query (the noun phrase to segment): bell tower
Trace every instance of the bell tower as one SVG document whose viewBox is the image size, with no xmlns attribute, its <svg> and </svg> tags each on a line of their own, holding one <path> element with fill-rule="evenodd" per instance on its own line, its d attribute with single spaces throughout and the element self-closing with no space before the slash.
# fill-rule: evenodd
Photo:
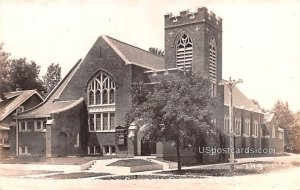
<svg viewBox="0 0 300 190">
<path fill-rule="evenodd" d="M 194 12 L 188 11 L 190 10 L 181 11 L 179 15 L 169 14 L 165 15 L 165 59 L 166 69 L 176 68 L 180 70 L 193 72 L 195 74 L 204 74 L 209 77 L 211 84 L 211 95 L 214 97 L 220 97 L 220 105 L 224 104 L 224 87 L 217 84 L 222 78 L 222 19 L 216 16 L 212 11 L 208 11 L 206 7 L 201 7 Z M 214 110 L 213 118 L 217 126 L 221 129 L 224 119 L 224 114 L 223 105 Z"/>
<path fill-rule="evenodd" d="M 217 88 L 216 83 L 222 79 L 222 19 L 216 16 L 213 12 L 209 11 L 205 7 L 201 7 L 194 12 L 190 12 L 189 10 L 181 11 L 179 15 L 169 14 L 165 15 L 165 61 L 167 69 L 176 68 L 195 73 L 202 73 L 206 74 L 212 79 L 212 83 L 216 86 L 212 88 Z M 216 93 L 216 89 L 211 93 Z"/>
</svg>

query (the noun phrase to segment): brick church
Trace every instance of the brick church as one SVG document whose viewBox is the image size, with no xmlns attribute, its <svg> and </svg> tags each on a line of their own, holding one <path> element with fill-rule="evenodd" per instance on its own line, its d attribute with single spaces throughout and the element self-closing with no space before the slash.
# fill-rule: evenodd
<svg viewBox="0 0 300 190">
<path fill-rule="evenodd" d="M 15 156 L 45 156 L 49 157 L 78 155 L 83 156 L 91 155 L 128 157 L 127 156 L 156 154 L 157 158 L 170 159 L 176 156 L 175 148 L 164 142 L 149 143 L 143 142 L 143 130 L 133 124 L 126 126 L 126 114 L 131 109 L 132 98 L 129 87 L 132 83 L 142 81 L 148 83 L 156 81 L 161 77 L 171 75 L 188 70 L 196 74 L 201 73 L 208 74 L 211 80 L 211 86 L 212 96 L 219 96 L 224 106 L 214 111 L 215 122 L 225 140 L 217 140 L 207 137 L 205 144 L 218 147 L 228 145 L 228 89 L 217 84 L 222 78 L 222 19 L 203 7 L 194 12 L 184 11 L 177 15 L 168 14 L 164 16 L 165 22 L 165 56 L 161 57 L 139 48 L 105 35 L 99 37 L 93 45 L 83 60 L 79 60 L 64 78 L 41 104 L 16 116 L 16 127 L 11 127 L 11 154 Z M 274 147 L 280 152 L 283 145 L 282 135 L 283 131 L 276 126 L 271 115 L 266 119 L 263 112 L 239 90 L 235 89 L 233 93 L 235 102 L 234 115 L 235 147 L 242 147 L 250 146 L 255 148 L 266 147 Z M 182 152 L 184 159 L 197 160 L 197 149 Z M 212 160 L 217 160 L 219 155 L 210 155 L 201 159 Z M 133 138 L 128 138 L 127 133 Z"/>
</svg>

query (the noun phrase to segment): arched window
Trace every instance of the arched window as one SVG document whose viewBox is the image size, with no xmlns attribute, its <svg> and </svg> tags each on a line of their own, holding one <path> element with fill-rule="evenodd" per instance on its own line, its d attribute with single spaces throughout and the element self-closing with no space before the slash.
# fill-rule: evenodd
<svg viewBox="0 0 300 190">
<path fill-rule="evenodd" d="M 180 38 L 177 43 L 176 52 L 176 60 L 177 68 L 179 68 L 185 71 L 190 71 L 192 70 L 193 54 L 193 43 L 191 39 L 188 35 L 184 34 L 180 37 Z"/>
<path fill-rule="evenodd" d="M 212 35 L 209 42 L 209 76 L 212 82 L 212 97 L 215 97 L 217 93 L 217 60 L 217 48 L 215 39 Z"/>
<path fill-rule="evenodd" d="M 212 36 L 209 43 L 209 74 L 210 78 L 214 81 L 216 81 L 217 77 L 217 55 L 216 42 L 214 37 Z"/>
<path fill-rule="evenodd" d="M 101 72 L 101 73 L 94 77 L 90 82 L 88 86 L 87 95 L 88 93 L 88 105 L 97 105 L 114 104 L 115 102 L 115 83 L 113 79 L 105 73 Z"/>
<path fill-rule="evenodd" d="M 276 129 L 274 124 L 271 129 L 272 131 L 272 138 L 275 138 L 276 133 Z"/>
<path fill-rule="evenodd" d="M 89 132 L 114 131 L 115 129 L 115 98 L 116 86 L 114 80 L 107 73 L 101 72 L 97 75 L 89 82 L 87 90 L 88 106 L 89 118 L 88 116 L 89 124 Z"/>
</svg>

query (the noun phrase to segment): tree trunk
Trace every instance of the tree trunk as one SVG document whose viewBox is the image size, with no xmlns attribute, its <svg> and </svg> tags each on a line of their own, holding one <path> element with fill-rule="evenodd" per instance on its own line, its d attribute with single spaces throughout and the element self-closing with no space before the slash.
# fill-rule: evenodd
<svg viewBox="0 0 300 190">
<path fill-rule="evenodd" d="M 180 149 L 180 142 L 178 138 L 177 140 L 176 146 L 177 156 L 178 170 L 179 171 L 181 171 L 181 164 Z"/>
</svg>

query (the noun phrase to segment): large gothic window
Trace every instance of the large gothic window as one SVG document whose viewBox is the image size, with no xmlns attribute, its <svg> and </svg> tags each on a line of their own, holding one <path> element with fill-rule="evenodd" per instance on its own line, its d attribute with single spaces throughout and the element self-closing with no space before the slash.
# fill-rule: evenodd
<svg viewBox="0 0 300 190">
<path fill-rule="evenodd" d="M 215 97 L 217 93 L 217 60 L 217 48 L 215 38 L 213 36 L 210 38 L 209 45 L 209 76 L 212 82 L 212 90 L 211 88 L 212 93 L 212 97 Z"/>
<path fill-rule="evenodd" d="M 115 129 L 115 94 L 116 86 L 114 80 L 107 73 L 101 72 L 93 78 L 88 85 L 87 92 L 89 119 L 88 117 L 89 123 L 89 132 L 114 131 Z"/>
<path fill-rule="evenodd" d="M 114 104 L 115 102 L 115 83 L 111 77 L 106 74 L 101 72 L 100 74 L 93 78 L 90 82 L 88 86 L 88 93 L 87 91 L 88 97 L 88 105 L 97 105 Z"/>
<path fill-rule="evenodd" d="M 193 54 L 193 43 L 191 39 L 188 35 L 184 34 L 180 37 L 180 38 L 177 43 L 176 56 L 176 60 L 177 68 L 181 69 L 185 71 L 190 71 L 192 70 Z"/>
</svg>

